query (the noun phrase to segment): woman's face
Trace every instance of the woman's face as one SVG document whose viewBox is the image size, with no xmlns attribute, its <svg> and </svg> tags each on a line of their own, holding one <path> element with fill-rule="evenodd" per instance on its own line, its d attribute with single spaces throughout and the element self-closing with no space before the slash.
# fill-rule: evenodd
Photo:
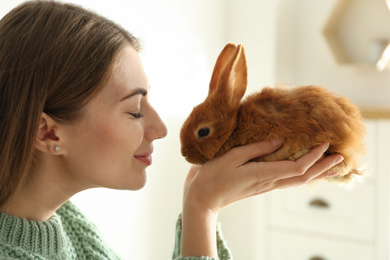
<svg viewBox="0 0 390 260">
<path fill-rule="evenodd" d="M 67 151 L 65 158 L 65 164 L 67 172 L 72 175 L 72 180 L 76 181 L 85 188 L 96 187 L 105 187 L 119 189 L 127 189 L 136 190 L 142 188 L 146 182 L 146 167 L 152 163 L 153 141 L 159 138 L 163 138 L 167 133 L 166 127 L 156 112 L 150 104 L 148 99 L 149 85 L 148 81 L 137 53 L 131 46 L 125 46 L 114 61 L 111 75 L 100 93 L 87 104 L 80 120 L 66 127 L 64 139 Z"/>
</svg>

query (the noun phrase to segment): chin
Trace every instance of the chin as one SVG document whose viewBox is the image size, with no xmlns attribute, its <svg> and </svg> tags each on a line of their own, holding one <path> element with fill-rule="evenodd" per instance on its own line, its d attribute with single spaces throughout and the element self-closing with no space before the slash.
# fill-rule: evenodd
<svg viewBox="0 0 390 260">
<path fill-rule="evenodd" d="M 146 185 L 146 179 L 143 183 L 139 183 L 136 185 L 134 185 L 134 184 L 129 187 L 128 190 L 132 190 L 134 191 L 139 190 L 145 187 Z"/>
<path fill-rule="evenodd" d="M 127 190 L 131 190 L 135 191 L 144 188 L 147 182 L 147 178 L 146 173 L 144 170 L 142 173 L 137 173 L 137 175 L 132 174 L 131 178 L 128 179 L 119 184 L 119 185 L 123 186 L 119 189 Z"/>
</svg>

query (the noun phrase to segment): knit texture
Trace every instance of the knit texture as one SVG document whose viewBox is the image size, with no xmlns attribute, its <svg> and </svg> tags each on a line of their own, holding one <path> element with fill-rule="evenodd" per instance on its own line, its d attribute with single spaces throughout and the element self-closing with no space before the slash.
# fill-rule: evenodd
<svg viewBox="0 0 390 260">
<path fill-rule="evenodd" d="M 119 259 L 102 240 L 96 227 L 84 217 L 84 215 L 70 202 L 66 202 L 48 221 L 42 222 L 22 219 L 2 213 L 0 213 L 0 259 L 22 259 L 51 260 L 96 259 Z"/>
<path fill-rule="evenodd" d="M 175 245 L 172 259 L 175 260 L 232 260 L 233 258 L 229 249 L 226 244 L 225 240 L 223 238 L 220 225 L 218 223 L 217 228 L 217 241 L 218 259 L 213 258 L 205 256 L 199 257 L 183 257 L 180 255 L 182 235 L 182 226 L 181 217 L 180 215 L 176 223 L 176 232 Z"/>
<path fill-rule="evenodd" d="M 79 210 L 73 203 L 67 202 L 48 220 L 43 222 L 26 220 L 2 213 L 0 213 L 0 260 L 70 260 L 115 260 L 120 259 L 107 245 L 102 239 L 97 229 Z M 175 246 L 173 256 L 173 260 L 217 260 L 206 256 L 202 257 L 180 257 L 181 239 L 181 217 L 179 217 L 176 226 L 176 233 Z M 217 238 L 219 260 L 232 260 L 231 254 L 222 237 L 219 226 L 218 225 Z"/>
</svg>

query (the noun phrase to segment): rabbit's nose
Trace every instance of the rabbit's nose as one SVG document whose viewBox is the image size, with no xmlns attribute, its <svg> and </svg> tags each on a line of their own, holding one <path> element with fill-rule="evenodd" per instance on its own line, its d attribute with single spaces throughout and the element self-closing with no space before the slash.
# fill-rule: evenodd
<svg viewBox="0 0 390 260">
<path fill-rule="evenodd" d="M 184 158 L 185 156 L 186 158 L 187 154 L 184 148 L 182 146 L 181 151 L 181 153 Z"/>
</svg>

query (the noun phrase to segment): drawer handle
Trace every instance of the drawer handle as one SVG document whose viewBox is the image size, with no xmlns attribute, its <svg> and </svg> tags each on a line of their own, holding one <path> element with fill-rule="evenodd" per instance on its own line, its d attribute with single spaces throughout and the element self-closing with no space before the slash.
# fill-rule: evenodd
<svg viewBox="0 0 390 260">
<path fill-rule="evenodd" d="M 315 256 L 313 257 L 312 257 L 308 260 L 326 260 L 326 259 L 319 256 Z"/>
<path fill-rule="evenodd" d="M 325 200 L 317 198 L 318 199 L 315 199 L 311 200 L 309 204 L 311 208 L 312 207 L 327 209 L 331 207 L 330 206 Z M 315 258 L 313 259 L 309 259 L 312 260 L 316 260 Z"/>
</svg>

